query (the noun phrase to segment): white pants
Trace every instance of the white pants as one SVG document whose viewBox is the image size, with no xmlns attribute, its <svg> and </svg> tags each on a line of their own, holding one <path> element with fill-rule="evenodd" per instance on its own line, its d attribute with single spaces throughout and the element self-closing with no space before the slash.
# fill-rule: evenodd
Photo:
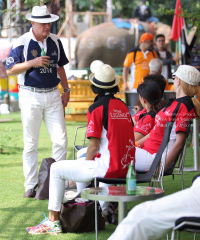
<svg viewBox="0 0 200 240">
<path fill-rule="evenodd" d="M 137 171 L 144 171 L 149 170 L 150 167 L 156 155 L 156 152 L 155 154 L 151 154 L 145 150 L 144 150 L 140 148 L 136 147 L 135 156 L 136 162 L 135 167 Z"/>
<path fill-rule="evenodd" d="M 19 106 L 21 110 L 21 115 L 23 127 L 24 142 L 23 161 L 23 167 L 25 179 L 25 184 L 24 184 L 26 191 L 33 188 L 38 182 L 38 144 L 40 129 L 41 124 L 43 120 L 50 135 L 52 143 L 52 157 L 57 161 L 66 159 L 66 153 L 67 141 L 66 128 L 63 109 L 59 91 L 57 89 L 51 92 L 46 93 L 42 93 L 32 92 L 28 90 L 24 89 L 20 89 L 19 94 Z"/>
<path fill-rule="evenodd" d="M 61 205 L 63 200 L 65 189 L 65 180 L 69 180 L 77 182 L 80 182 L 81 184 L 77 184 L 77 189 L 79 193 L 82 189 L 87 187 L 89 181 L 93 180 L 93 175 L 95 170 L 98 164 L 94 161 L 85 160 L 80 158 L 81 159 L 75 160 L 71 160 L 61 161 L 54 163 L 51 165 L 50 176 L 49 199 L 48 209 L 51 210 L 59 212 L 61 208 Z"/>
<path fill-rule="evenodd" d="M 101 207 L 102 211 L 102 215 L 105 216 L 108 214 L 108 208 L 109 202 L 103 201 L 99 201 L 99 203 Z M 87 187 L 90 183 L 91 182 L 86 183 L 76 182 L 78 192 L 80 192 Z M 77 157 L 78 159 L 83 156 L 87 157 L 86 156 L 86 154 L 88 147 L 87 147 L 80 149 L 77 153 Z M 99 187 L 106 187 L 114 185 L 112 184 L 108 184 L 100 182 L 99 183 Z M 81 159 L 85 160 L 84 157 Z"/>
<path fill-rule="evenodd" d="M 193 216 L 200 217 L 200 177 L 195 180 L 195 181 L 191 187 L 187 189 L 178 192 L 156 200 L 143 203 L 135 207 L 131 210 L 126 218 L 122 221 L 108 240 L 155 240 L 161 238 L 173 228 L 176 219 L 185 216 Z"/>
</svg>

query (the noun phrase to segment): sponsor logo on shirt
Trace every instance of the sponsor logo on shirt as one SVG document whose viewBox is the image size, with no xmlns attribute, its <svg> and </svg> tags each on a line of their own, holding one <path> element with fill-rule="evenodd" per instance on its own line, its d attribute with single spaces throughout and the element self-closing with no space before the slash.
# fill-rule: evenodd
<svg viewBox="0 0 200 240">
<path fill-rule="evenodd" d="M 6 61 L 6 65 L 10 65 L 10 64 L 14 63 L 14 61 L 13 57 L 9 57 Z"/>
<path fill-rule="evenodd" d="M 57 54 L 55 50 L 54 51 L 52 54 L 52 56 L 57 56 Z"/>
<path fill-rule="evenodd" d="M 94 123 L 91 119 L 90 121 L 87 128 L 87 133 L 93 133 L 95 131 L 93 129 Z"/>
<path fill-rule="evenodd" d="M 34 48 L 31 52 L 32 56 L 35 58 L 36 58 L 38 54 L 37 50 L 34 50 Z"/>
<path fill-rule="evenodd" d="M 135 148 L 134 141 L 133 141 L 130 139 L 129 138 L 130 145 L 126 146 L 127 150 L 126 155 L 125 153 L 122 159 L 121 158 L 122 169 L 126 168 L 129 164 L 130 164 L 131 160 L 135 161 L 134 155 L 133 157 L 129 152 L 133 149 Z"/>
<path fill-rule="evenodd" d="M 136 128 L 141 130 L 145 132 L 145 133 L 149 133 L 149 129 L 151 128 L 151 124 L 149 123 L 146 124 L 141 126 L 136 125 Z"/>
<path fill-rule="evenodd" d="M 113 113 L 112 111 L 110 114 L 111 119 L 121 119 L 128 120 L 130 122 L 131 121 L 130 114 L 129 112 L 125 112 L 125 113 L 120 110 L 117 110 L 113 109 Z"/>
</svg>

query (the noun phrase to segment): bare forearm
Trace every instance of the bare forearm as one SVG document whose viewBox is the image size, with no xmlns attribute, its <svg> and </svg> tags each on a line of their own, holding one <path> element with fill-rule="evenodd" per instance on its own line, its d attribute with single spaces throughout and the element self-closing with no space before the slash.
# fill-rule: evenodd
<svg viewBox="0 0 200 240">
<path fill-rule="evenodd" d="M 93 160 L 94 158 L 97 154 L 99 150 L 100 143 L 100 139 L 95 138 L 91 138 L 90 141 L 87 151 L 86 156 L 86 160 Z"/>
<path fill-rule="evenodd" d="M 128 67 L 124 67 L 123 70 L 123 76 L 124 84 L 127 84 L 128 77 L 129 69 Z"/>
<path fill-rule="evenodd" d="M 138 147 L 143 147 L 146 140 L 150 137 L 150 133 L 148 134 L 138 141 Z"/>
<path fill-rule="evenodd" d="M 176 134 L 176 141 L 174 145 L 172 147 L 168 154 L 167 153 L 166 162 L 165 169 L 171 165 L 176 159 L 180 151 L 183 146 L 185 138 L 185 134 L 184 132 L 180 132 Z"/>
<path fill-rule="evenodd" d="M 86 156 L 86 160 L 90 160 L 94 159 L 94 158 L 98 152 L 98 148 L 94 147 L 90 147 L 90 145 L 87 150 Z"/>
<path fill-rule="evenodd" d="M 40 56 L 42 57 L 38 57 L 32 60 L 27 61 L 22 63 L 18 63 L 14 65 L 9 69 L 7 69 L 7 73 L 8 77 L 10 75 L 17 75 L 22 73 L 33 67 L 40 67 L 47 68 L 47 65 L 49 65 L 49 58 L 51 57 L 47 56 Z"/>
<path fill-rule="evenodd" d="M 165 170 L 167 168 L 174 162 L 178 155 L 181 149 L 182 145 L 182 143 L 178 143 L 176 142 L 171 149 L 167 155 L 166 160 Z"/>
<path fill-rule="evenodd" d="M 13 75 L 17 75 L 22 73 L 26 71 L 32 67 L 32 60 L 22 63 L 18 63 L 16 64 L 12 67 L 6 71 L 8 76 Z"/>
</svg>

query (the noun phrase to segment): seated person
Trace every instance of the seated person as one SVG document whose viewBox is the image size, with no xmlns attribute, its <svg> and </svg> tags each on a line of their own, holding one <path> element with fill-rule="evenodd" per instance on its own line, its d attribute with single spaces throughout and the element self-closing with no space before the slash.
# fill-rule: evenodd
<svg viewBox="0 0 200 240">
<path fill-rule="evenodd" d="M 143 82 L 147 82 L 152 81 L 156 82 L 159 85 L 162 95 L 163 98 L 164 89 L 165 91 L 166 81 L 162 75 L 158 74 L 152 74 L 150 75 L 146 75 L 148 76 L 144 77 Z M 134 115 L 132 118 L 132 119 L 134 123 L 135 126 L 137 122 L 138 122 L 141 117 L 140 115 L 142 115 L 146 113 L 147 112 L 146 108 L 144 108 L 141 110 L 140 111 L 140 106 L 134 106 L 134 109 L 133 110 L 135 114 Z"/>
<path fill-rule="evenodd" d="M 188 122 L 196 117 L 200 116 L 200 101 L 192 96 L 198 93 L 200 89 L 199 85 L 200 81 L 200 72 L 195 68 L 191 66 L 187 65 L 181 65 L 174 74 L 175 78 L 174 83 L 174 89 L 176 93 L 176 99 L 170 99 L 165 108 L 158 112 L 155 118 L 155 125 L 151 132 L 142 139 L 136 142 L 136 156 L 135 154 L 136 162 L 136 171 L 145 171 L 149 169 L 160 146 L 163 138 L 166 122 L 171 122 L 173 113 L 177 107 L 178 109 L 172 129 L 170 136 L 170 140 L 168 144 L 166 162 L 165 168 L 169 167 L 177 157 L 185 139 L 185 135 L 187 128 Z"/>
<path fill-rule="evenodd" d="M 153 201 L 148 201 L 144 203 L 138 205 L 131 210 L 128 215 L 118 226 L 115 231 L 108 240 L 139 240 L 137 239 L 146 240 L 158 240 L 162 239 L 167 233 L 171 231 L 174 226 L 176 220 L 181 217 L 199 217 L 200 207 L 200 175 L 197 175 L 191 187 L 187 189 L 180 191 Z"/>
<path fill-rule="evenodd" d="M 51 165 L 50 176 L 49 201 L 48 208 L 50 210 L 49 217 L 45 219 L 42 223 L 35 227 L 30 227 L 25 230 L 30 234 L 58 234 L 62 232 L 61 224 L 58 217 L 61 207 L 65 189 L 65 180 L 70 180 L 78 182 L 77 186 L 78 192 L 87 187 L 90 181 L 96 177 L 113 178 L 125 178 L 131 160 L 134 160 L 135 152 L 133 126 L 130 114 L 126 105 L 121 100 L 114 97 L 114 94 L 119 91 L 118 85 L 120 80 L 116 75 L 114 69 L 108 65 L 102 64 L 94 73 L 90 74 L 90 80 L 92 84 L 92 91 L 96 94 L 98 94 L 94 100 L 94 103 L 89 107 L 88 112 L 87 136 L 90 140 L 86 155 L 86 158 L 81 158 L 77 160 L 59 161 Z"/>
<path fill-rule="evenodd" d="M 146 110 L 146 113 L 141 114 L 138 121 L 134 127 L 134 131 L 135 141 L 139 140 L 148 134 L 154 126 L 155 118 L 157 112 L 158 112 L 166 105 L 164 100 L 162 98 L 162 94 L 158 84 L 156 82 L 152 81 L 146 81 L 138 86 L 137 91 L 139 95 L 139 99 L 142 105 Z"/>
</svg>

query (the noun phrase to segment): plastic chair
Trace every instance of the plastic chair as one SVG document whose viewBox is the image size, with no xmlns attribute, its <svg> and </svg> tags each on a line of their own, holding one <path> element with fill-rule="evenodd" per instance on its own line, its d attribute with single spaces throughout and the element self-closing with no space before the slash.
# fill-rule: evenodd
<svg viewBox="0 0 200 240">
<path fill-rule="evenodd" d="M 171 240 L 173 240 L 175 239 L 176 231 L 179 231 L 178 234 L 178 239 L 180 239 L 180 231 L 182 231 L 193 232 L 194 234 L 194 240 L 196 240 L 196 233 L 200 233 L 200 217 L 181 217 L 175 221 L 175 225 L 172 231 Z"/>
<path fill-rule="evenodd" d="M 85 147 L 86 137 L 86 132 L 85 130 L 84 137 L 82 145 L 77 145 L 77 140 L 78 130 L 84 128 L 86 128 L 86 126 L 79 126 L 81 127 L 77 127 L 75 133 L 74 140 L 73 155 L 74 160 L 75 158 L 75 151 L 79 151 L 81 149 Z"/>
</svg>

